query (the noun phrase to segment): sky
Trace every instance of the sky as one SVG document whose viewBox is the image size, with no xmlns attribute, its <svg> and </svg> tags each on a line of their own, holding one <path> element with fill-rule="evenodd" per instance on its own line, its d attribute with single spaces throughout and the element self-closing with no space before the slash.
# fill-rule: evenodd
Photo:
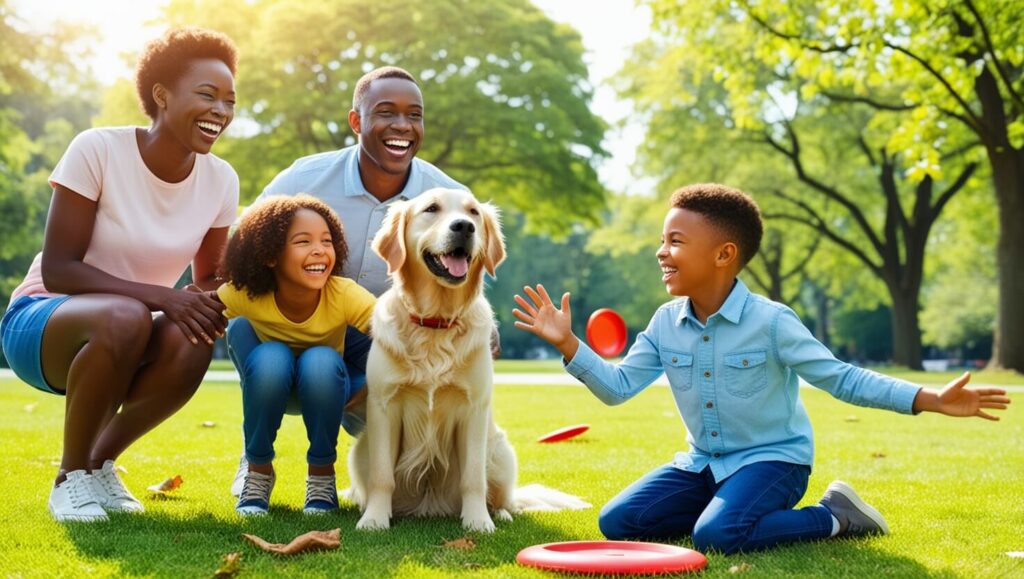
<svg viewBox="0 0 1024 579">
<path fill-rule="evenodd" d="M 605 81 L 616 73 L 629 54 L 629 47 L 647 34 L 650 22 L 649 10 L 635 6 L 632 0 L 532 0 L 553 20 L 570 24 L 580 32 L 586 52 L 584 58 L 590 72 L 590 79 L 596 88 L 592 111 L 612 126 L 606 135 L 605 146 L 611 156 L 599 168 L 599 179 L 610 191 L 626 193 L 645 193 L 650 181 L 633 179 L 630 168 L 635 158 L 635 151 L 643 137 L 643 128 L 635 123 L 617 127 L 620 120 L 630 118 L 631 108 L 628 102 L 621 102 Z M 14 0 L 10 4 L 29 28 L 39 31 L 45 30 L 58 20 L 89 23 L 95 26 L 101 36 L 93 46 L 92 66 L 101 83 L 108 84 L 119 78 L 132 76 L 132 66 L 123 55 L 136 52 L 149 40 L 162 32 L 162 27 L 146 24 L 159 17 L 162 0 Z"/>
</svg>

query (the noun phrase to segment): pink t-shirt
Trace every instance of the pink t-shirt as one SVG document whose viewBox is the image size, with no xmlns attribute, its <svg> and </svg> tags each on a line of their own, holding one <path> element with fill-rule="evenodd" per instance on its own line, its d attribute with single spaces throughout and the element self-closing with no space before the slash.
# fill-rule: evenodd
<svg viewBox="0 0 1024 579">
<path fill-rule="evenodd" d="M 76 136 L 49 178 L 51 186 L 61 185 L 98 203 L 91 240 L 83 261 L 111 275 L 128 281 L 172 287 L 194 257 L 209 229 L 230 226 L 236 218 L 239 194 L 239 181 L 236 173 L 228 163 L 211 154 L 198 154 L 191 174 L 179 183 L 164 182 L 151 173 L 144 163 L 137 144 L 135 127 L 92 128 Z M 41 253 L 35 258 L 24 280 L 13 292 L 11 300 L 26 295 L 58 295 L 46 290 L 41 276 Z"/>
</svg>

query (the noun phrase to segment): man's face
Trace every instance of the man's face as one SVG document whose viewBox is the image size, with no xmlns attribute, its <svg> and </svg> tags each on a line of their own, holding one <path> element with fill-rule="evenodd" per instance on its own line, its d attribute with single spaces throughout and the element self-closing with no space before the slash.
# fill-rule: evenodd
<svg viewBox="0 0 1024 579">
<path fill-rule="evenodd" d="M 420 146 L 423 135 L 423 101 L 421 92 L 415 83 L 402 78 L 384 78 L 373 81 L 365 95 L 358 111 L 353 111 L 349 118 L 351 127 L 359 136 L 362 157 L 386 173 L 396 175 L 405 175 Z"/>
</svg>

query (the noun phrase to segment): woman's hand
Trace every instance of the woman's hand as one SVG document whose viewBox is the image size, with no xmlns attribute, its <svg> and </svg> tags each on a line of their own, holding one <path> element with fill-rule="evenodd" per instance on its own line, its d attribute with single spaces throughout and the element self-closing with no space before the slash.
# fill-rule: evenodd
<svg viewBox="0 0 1024 579">
<path fill-rule="evenodd" d="M 223 337 L 227 322 L 223 314 L 225 307 L 216 297 L 215 292 L 204 292 L 193 284 L 183 290 L 169 289 L 160 297 L 160 308 L 168 318 L 174 322 L 188 339 L 195 345 L 201 340 L 209 345 L 213 345 L 215 337 Z"/>
<path fill-rule="evenodd" d="M 997 422 L 1000 418 L 986 412 L 985 409 L 1006 409 L 1011 400 L 1006 395 L 1006 390 L 998 388 L 980 388 L 974 389 L 965 387 L 970 379 L 970 372 L 965 373 L 945 386 L 942 390 L 938 392 L 922 389 L 915 400 L 914 405 L 914 411 L 931 411 L 957 417 L 965 417 L 976 416 Z"/>
<path fill-rule="evenodd" d="M 524 309 L 514 309 L 513 313 L 520 321 L 515 321 L 514 326 L 527 331 L 554 345 L 567 360 L 571 360 L 575 355 L 579 345 L 578 338 L 572 333 L 571 322 L 570 295 L 567 291 L 562 297 L 560 310 L 555 307 L 543 285 L 538 285 L 535 290 L 527 285 L 524 290 L 531 302 L 516 294 L 513 299 Z"/>
</svg>

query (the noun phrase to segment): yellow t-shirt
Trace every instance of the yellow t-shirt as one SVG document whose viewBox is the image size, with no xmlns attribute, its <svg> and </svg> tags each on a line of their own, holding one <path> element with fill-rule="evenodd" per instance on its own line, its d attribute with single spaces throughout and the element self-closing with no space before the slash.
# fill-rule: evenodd
<svg viewBox="0 0 1024 579">
<path fill-rule="evenodd" d="M 225 315 L 230 318 L 243 317 L 249 320 L 261 341 L 276 341 L 284 343 L 297 353 L 314 346 L 328 346 L 343 354 L 346 329 L 350 325 L 365 333 L 368 332 L 372 311 L 377 300 L 370 292 L 349 279 L 338 276 L 331 276 L 321 292 L 319 305 L 309 318 L 301 322 L 294 322 L 285 317 L 278 308 L 272 291 L 250 299 L 245 290 L 239 290 L 227 282 L 217 289 L 218 297 L 226 306 Z"/>
</svg>

